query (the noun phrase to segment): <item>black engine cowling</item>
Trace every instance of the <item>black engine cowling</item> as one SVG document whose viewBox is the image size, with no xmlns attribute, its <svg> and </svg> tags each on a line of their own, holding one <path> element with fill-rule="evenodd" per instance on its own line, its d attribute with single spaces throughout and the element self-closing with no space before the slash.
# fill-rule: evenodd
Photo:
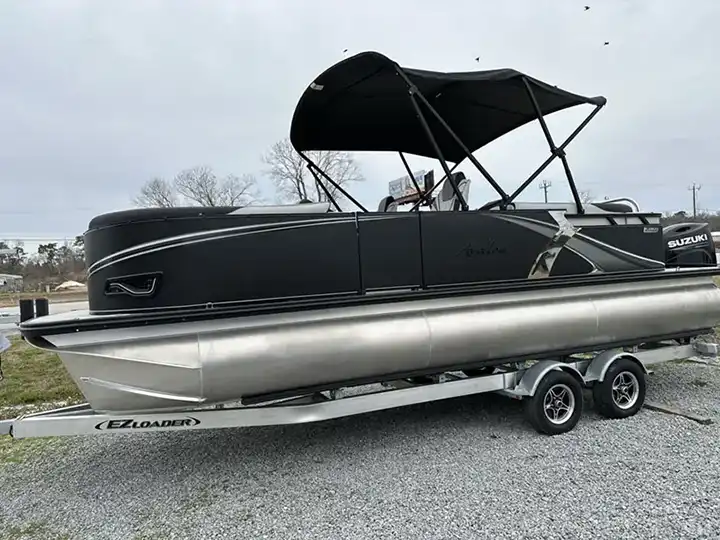
<svg viewBox="0 0 720 540">
<path fill-rule="evenodd" d="M 694 267 L 717 266 L 716 253 L 710 225 L 706 223 L 679 223 L 663 227 L 663 236 L 665 244 L 665 262 L 667 267 Z"/>
</svg>

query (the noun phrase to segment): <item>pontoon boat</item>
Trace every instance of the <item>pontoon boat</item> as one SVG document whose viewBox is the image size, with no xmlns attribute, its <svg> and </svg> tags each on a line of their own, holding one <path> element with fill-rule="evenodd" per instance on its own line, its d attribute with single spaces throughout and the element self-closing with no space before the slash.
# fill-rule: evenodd
<svg viewBox="0 0 720 540">
<path fill-rule="evenodd" d="M 31 345 L 57 351 L 94 411 L 110 412 L 178 410 L 233 401 L 259 403 L 351 385 L 427 376 L 454 369 L 473 374 L 515 361 L 692 337 L 720 324 L 720 292 L 711 277 L 719 273 L 709 225 L 688 223 L 662 229 L 658 213 L 641 211 L 630 198 L 582 203 L 564 150 L 606 103 L 605 98 L 579 96 L 511 69 L 448 74 L 407 68 L 376 52 L 366 52 L 339 62 L 317 77 L 302 94 L 292 121 L 290 139 L 327 198 L 321 202 L 283 206 L 130 209 L 93 218 L 85 235 L 90 310 L 45 316 L 23 322 L 19 329 Z M 306 155 L 312 150 L 397 151 L 415 184 L 405 154 L 438 158 L 444 177 L 420 185 L 408 211 L 398 211 L 398 201 L 384 196 L 377 210 L 369 211 Z M 540 123 L 552 155 L 512 193 L 506 192 L 472 153 L 533 119 Z M 556 157 L 561 159 L 574 200 L 565 203 L 519 203 L 518 197 Z M 593 110 L 565 142 L 557 146 L 544 119 L 553 112 L 588 104 Z M 469 178 L 456 168 L 467 159 L 499 194 L 476 210 L 468 208 Z M 328 186 L 358 207 L 357 211 L 342 210 Z"/>
</svg>

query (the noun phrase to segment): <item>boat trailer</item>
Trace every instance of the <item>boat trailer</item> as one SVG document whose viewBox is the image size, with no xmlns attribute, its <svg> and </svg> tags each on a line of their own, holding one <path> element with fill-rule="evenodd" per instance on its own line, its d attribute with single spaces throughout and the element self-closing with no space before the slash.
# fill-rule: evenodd
<svg viewBox="0 0 720 540">
<path fill-rule="evenodd" d="M 280 400 L 267 404 L 247 406 L 216 405 L 211 407 L 167 411 L 109 414 L 94 412 L 87 403 L 37 413 L 22 415 L 14 419 L 0 421 L 0 435 L 10 435 L 17 439 L 36 437 L 230 428 L 310 423 L 469 395 L 493 392 L 526 402 L 525 412 L 529 423 L 540 433 L 554 435 L 572 430 L 579 420 L 583 407 L 583 388 L 592 390 L 595 409 L 606 418 L 622 418 L 632 416 L 643 407 L 645 396 L 645 376 L 651 373 L 650 366 L 660 363 L 686 359 L 704 354 L 716 354 L 716 347 L 664 342 L 642 347 L 609 349 L 595 354 L 573 355 L 557 360 L 541 360 L 530 365 L 518 363 L 496 367 L 475 376 L 459 372 L 447 372 L 427 378 L 422 382 L 407 379 L 388 381 L 362 387 L 353 387 Z M 366 387 L 373 387 L 365 392 L 357 392 Z"/>
</svg>

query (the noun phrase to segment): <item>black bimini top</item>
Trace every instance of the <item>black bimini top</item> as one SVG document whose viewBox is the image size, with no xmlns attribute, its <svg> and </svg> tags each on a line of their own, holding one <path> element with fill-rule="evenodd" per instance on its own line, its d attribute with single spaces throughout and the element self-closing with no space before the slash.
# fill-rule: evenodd
<svg viewBox="0 0 720 540">
<path fill-rule="evenodd" d="M 585 97 L 568 92 L 511 69 L 452 73 L 435 72 L 401 67 L 389 58 L 377 52 L 364 52 L 339 62 L 318 76 L 300 98 L 292 120 L 290 139 L 296 150 L 397 151 L 433 158 L 438 157 L 421 124 L 410 97 L 408 82 L 416 87 L 467 147 L 472 152 L 519 127 L 538 118 L 525 83 L 529 83 L 543 116 L 580 104 L 605 105 L 604 97 Z M 467 155 L 432 114 L 420 103 L 424 115 L 445 159 L 452 162 L 462 161 Z"/>
</svg>

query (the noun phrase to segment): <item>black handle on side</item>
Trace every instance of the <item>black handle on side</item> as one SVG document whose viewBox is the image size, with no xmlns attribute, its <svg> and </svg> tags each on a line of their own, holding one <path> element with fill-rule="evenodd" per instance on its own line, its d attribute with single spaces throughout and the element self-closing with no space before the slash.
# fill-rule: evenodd
<svg viewBox="0 0 720 540">
<path fill-rule="evenodd" d="M 112 278 L 106 280 L 104 294 L 108 296 L 123 295 L 140 298 L 153 296 L 158 292 L 162 274 L 159 272 L 151 273 L 137 274 Z"/>
</svg>

